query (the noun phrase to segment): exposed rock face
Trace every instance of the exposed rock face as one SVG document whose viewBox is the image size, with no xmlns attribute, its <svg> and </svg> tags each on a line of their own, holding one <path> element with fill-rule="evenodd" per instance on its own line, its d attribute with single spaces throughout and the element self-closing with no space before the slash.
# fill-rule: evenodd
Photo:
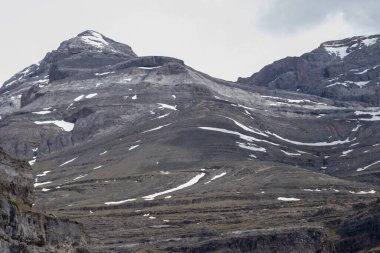
<svg viewBox="0 0 380 253">
<path fill-rule="evenodd" d="M 317 81 L 349 76 L 348 63 L 360 67 L 361 74 L 373 56 L 368 56 L 367 62 L 361 62 L 366 50 L 374 51 L 377 47 L 377 36 L 352 38 L 346 41 L 325 43 L 318 49 L 301 57 L 288 58 L 266 68 L 252 78 L 268 85 L 260 86 L 229 82 L 214 78 L 193 69 L 180 60 L 161 56 L 138 57 L 130 49 L 94 32 L 85 32 L 92 38 L 89 42 L 80 35 L 65 42 L 43 60 L 39 66 L 32 66 L 17 74 L 0 89 L 0 145 L 13 156 L 30 162 L 37 176 L 35 207 L 79 221 L 89 235 L 90 252 L 203 252 L 272 252 L 276 249 L 281 252 L 351 252 L 349 245 L 355 245 L 355 250 L 377 247 L 377 234 L 366 223 L 376 224 L 376 212 L 369 208 L 362 216 L 358 207 L 376 202 L 379 195 L 380 108 L 364 108 L 356 97 L 341 97 L 342 101 L 296 91 L 318 94 L 312 83 L 320 84 L 322 90 L 347 88 L 339 83 L 326 88 Z M 368 240 L 352 231 L 353 227 L 373 238 Z M 359 89 L 370 92 L 366 85 Z"/>
<path fill-rule="evenodd" d="M 66 253 L 82 253 L 87 252 L 86 238 L 80 225 L 72 222 L 36 212 L 31 206 L 34 201 L 33 178 L 31 169 L 26 163 L 12 159 L 0 149 L 0 190 L 0 252 L 5 253 L 45 253 L 49 252 Z"/>
<path fill-rule="evenodd" d="M 380 35 L 354 37 L 336 41 L 331 41 L 323 43 L 316 49 L 299 57 L 288 57 L 275 62 L 265 67 L 257 73 L 248 78 L 239 78 L 238 82 L 241 83 L 268 87 L 272 89 L 282 89 L 292 91 L 296 91 L 341 100 L 359 101 L 372 105 L 379 106 L 380 92 L 379 78 L 380 74 Z"/>
</svg>

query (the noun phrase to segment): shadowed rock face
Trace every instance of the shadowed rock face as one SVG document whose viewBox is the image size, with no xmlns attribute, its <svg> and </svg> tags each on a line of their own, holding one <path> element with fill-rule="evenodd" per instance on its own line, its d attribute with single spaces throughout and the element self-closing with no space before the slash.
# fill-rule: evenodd
<svg viewBox="0 0 380 253">
<path fill-rule="evenodd" d="M 33 178 L 31 169 L 26 163 L 15 160 L 11 158 L 0 149 L 0 175 L 1 173 L 0 185 L 0 252 L 6 253 L 49 252 L 65 253 L 70 252 L 76 253 L 87 252 L 86 237 L 79 224 L 56 218 L 55 216 L 50 216 L 36 212 L 32 207 L 34 200 Z"/>
<path fill-rule="evenodd" d="M 36 64 L 15 75 L 0 88 L 0 146 L 12 155 L 31 163 L 36 179 L 36 208 L 81 222 L 90 238 L 90 252 L 217 252 L 346 252 L 374 248 L 378 245 L 377 235 L 366 222 L 377 225 L 375 208 L 379 190 L 380 108 L 365 108 L 362 102 L 307 94 L 293 89 L 312 89 L 306 81 L 324 80 L 324 66 L 329 62 L 328 78 L 335 78 L 351 56 L 351 64 L 364 67 L 357 55 L 378 45 L 366 40 L 377 37 L 359 37 L 345 41 L 346 53 L 340 49 L 342 42 L 328 42 L 316 50 L 299 58 L 288 58 L 265 68 L 268 74 L 259 73 L 251 77 L 261 83 L 274 83 L 271 87 L 229 82 L 214 78 L 193 69 L 180 60 L 161 56 L 136 56 L 129 47 L 117 43 L 95 32 L 86 32 L 65 42 L 42 61 L 42 72 Z M 372 239 L 368 240 L 352 230 L 359 226 Z M 301 85 L 290 80 L 302 80 Z M 282 77 L 274 81 L 278 72 Z"/>
<path fill-rule="evenodd" d="M 265 67 L 257 73 L 247 78 L 239 78 L 238 82 L 244 84 L 263 86 L 273 89 L 281 89 L 306 93 L 339 100 L 358 101 L 371 105 L 379 106 L 379 90 L 380 60 L 379 56 L 380 50 L 380 46 L 379 35 L 372 36 L 360 36 L 341 40 L 322 43 L 320 47 L 299 57 L 288 57 L 275 62 Z"/>
</svg>

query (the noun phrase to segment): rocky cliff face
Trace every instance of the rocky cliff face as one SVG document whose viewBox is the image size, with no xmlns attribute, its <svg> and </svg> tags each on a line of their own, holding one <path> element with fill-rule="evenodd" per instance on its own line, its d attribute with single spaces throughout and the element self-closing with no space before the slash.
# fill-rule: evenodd
<svg viewBox="0 0 380 253">
<path fill-rule="evenodd" d="M 49 252 L 66 253 L 82 253 L 87 252 L 86 247 L 86 238 L 79 224 L 60 219 L 53 216 L 39 213 L 31 207 L 35 199 L 33 185 L 33 177 L 31 169 L 27 164 L 13 159 L 0 150 L 0 217 L 0 252 L 5 253 L 45 253 Z"/>
<path fill-rule="evenodd" d="M 274 89 L 280 89 L 318 95 L 319 96 L 341 100 L 358 101 L 368 104 L 378 106 L 380 97 L 380 87 L 379 83 L 380 69 L 380 35 L 374 35 L 372 36 L 362 36 L 322 43 L 320 47 L 299 57 L 289 57 L 275 62 L 265 67 L 257 73 L 247 78 L 239 78 L 238 82 L 251 85 L 264 86 Z"/>
</svg>

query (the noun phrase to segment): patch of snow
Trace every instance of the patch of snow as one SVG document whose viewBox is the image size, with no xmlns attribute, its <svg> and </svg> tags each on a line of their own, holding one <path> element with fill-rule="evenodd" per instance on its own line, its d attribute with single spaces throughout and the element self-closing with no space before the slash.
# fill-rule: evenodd
<svg viewBox="0 0 380 253">
<path fill-rule="evenodd" d="M 249 142 L 255 141 L 258 142 L 263 142 L 268 143 L 272 145 L 279 146 L 279 144 L 274 143 L 264 140 L 253 137 L 239 133 L 239 132 L 227 130 L 226 129 L 210 127 L 197 127 L 204 130 L 220 132 L 235 135 L 237 135 L 239 138 Z"/>
<path fill-rule="evenodd" d="M 205 176 L 205 173 L 201 173 L 192 178 L 191 180 L 183 184 L 171 189 L 164 191 L 156 193 L 142 197 L 146 200 L 154 200 L 154 198 L 159 197 L 157 196 L 163 195 L 180 190 L 191 186 L 197 183 L 198 183 L 199 180 Z"/>
<path fill-rule="evenodd" d="M 51 190 L 52 189 L 44 188 L 43 187 L 42 192 L 46 192 Z"/>
<path fill-rule="evenodd" d="M 368 38 L 361 41 L 366 47 L 367 45 L 367 47 L 372 45 L 376 43 L 378 39 L 379 38 Z"/>
<path fill-rule="evenodd" d="M 32 160 L 28 161 L 28 162 L 30 166 L 34 165 L 36 161 L 36 157 L 34 156 Z"/>
<path fill-rule="evenodd" d="M 65 162 L 58 166 L 59 167 L 61 167 L 67 164 L 72 162 L 78 158 L 80 157 L 76 157 L 72 159 Z"/>
<path fill-rule="evenodd" d="M 215 176 L 205 183 L 203 184 L 208 184 L 215 180 L 224 176 L 228 173 L 224 172 Z"/>
<path fill-rule="evenodd" d="M 172 95 L 173 99 L 176 99 L 176 95 Z"/>
<path fill-rule="evenodd" d="M 88 99 L 91 98 L 92 98 L 98 95 L 97 93 L 91 93 L 93 94 L 89 94 L 84 97 Z"/>
<path fill-rule="evenodd" d="M 85 175 L 80 175 L 77 177 L 72 180 L 74 181 L 78 180 L 87 176 L 89 174 L 83 174 Z"/>
<path fill-rule="evenodd" d="M 95 167 L 94 166 L 93 170 L 96 170 L 104 166 L 102 165 L 100 165 Z"/>
<path fill-rule="evenodd" d="M 358 120 L 365 121 L 379 121 L 380 119 L 380 111 L 354 111 L 355 115 L 369 115 L 373 117 L 369 118 L 361 118 Z"/>
<path fill-rule="evenodd" d="M 170 113 L 168 113 L 157 117 L 156 119 L 160 119 L 166 117 L 170 115 Z"/>
<path fill-rule="evenodd" d="M 300 199 L 292 197 L 278 197 L 277 199 L 281 201 L 287 201 L 285 202 L 294 201 L 300 201 Z"/>
<path fill-rule="evenodd" d="M 343 151 L 341 156 L 345 156 L 353 151 L 353 149 L 348 150 L 344 151 Z"/>
<path fill-rule="evenodd" d="M 274 133 L 266 132 L 269 134 L 281 140 L 292 144 L 304 146 L 331 146 L 343 144 L 351 142 L 348 137 L 346 140 L 341 140 L 330 142 L 320 142 L 310 143 L 295 141 L 288 139 L 282 137 Z"/>
<path fill-rule="evenodd" d="M 379 161 L 377 161 L 364 167 L 360 168 L 359 167 L 356 171 L 358 172 L 363 171 L 367 169 L 372 166 L 377 164 L 380 163 L 380 159 Z"/>
<path fill-rule="evenodd" d="M 84 95 L 81 95 L 77 97 L 72 101 L 76 101 L 75 102 L 79 101 L 84 98 Z"/>
<path fill-rule="evenodd" d="M 352 132 L 354 132 L 358 131 L 358 129 L 362 126 L 359 124 L 354 128 L 353 127 Z"/>
<path fill-rule="evenodd" d="M 101 156 L 106 154 L 107 152 L 108 154 L 108 150 L 106 150 L 103 152 L 98 154 Z"/>
<path fill-rule="evenodd" d="M 128 150 L 129 151 L 134 149 L 138 147 L 140 145 L 133 145 L 135 146 L 131 146 Z"/>
<path fill-rule="evenodd" d="M 168 171 L 160 171 L 161 174 L 165 174 L 166 175 L 171 173 Z"/>
<path fill-rule="evenodd" d="M 312 192 L 321 192 L 321 190 L 317 188 L 316 189 L 312 190 L 314 189 L 303 189 L 303 191 Z"/>
<path fill-rule="evenodd" d="M 107 72 L 99 73 L 95 73 L 96 76 L 101 76 L 111 74 L 116 72 L 113 71 L 111 72 Z"/>
<path fill-rule="evenodd" d="M 164 127 L 171 125 L 171 123 L 164 125 L 148 130 L 141 132 L 144 133 L 145 133 L 158 130 Z"/>
<path fill-rule="evenodd" d="M 51 181 L 47 181 L 47 182 L 38 183 L 34 183 L 34 186 L 35 188 L 43 185 L 49 184 L 53 183 Z"/>
<path fill-rule="evenodd" d="M 370 81 L 360 81 L 358 82 L 354 82 L 354 84 L 355 84 L 361 88 L 368 84 Z"/>
<path fill-rule="evenodd" d="M 15 79 L 17 80 L 14 80 L 5 85 L 4 87 L 7 87 L 11 85 L 17 81 L 19 81 L 19 79 Z"/>
<path fill-rule="evenodd" d="M 348 47 L 346 46 L 336 45 L 338 46 L 324 46 L 324 48 L 330 55 L 334 55 L 341 58 L 342 59 L 348 55 L 347 51 Z"/>
<path fill-rule="evenodd" d="M 121 201 L 111 202 L 106 202 L 103 204 L 108 205 L 117 205 L 122 204 L 127 202 L 131 202 L 137 200 L 134 198 L 130 199 L 124 200 Z"/>
<path fill-rule="evenodd" d="M 134 95 L 132 98 L 132 100 L 136 100 L 137 99 L 137 95 Z"/>
<path fill-rule="evenodd" d="M 246 149 L 248 150 L 262 152 L 266 152 L 266 149 L 262 147 L 260 147 L 252 143 L 246 143 L 236 142 L 240 148 Z"/>
<path fill-rule="evenodd" d="M 255 129 L 253 129 L 242 124 L 231 118 L 226 117 L 226 118 L 231 120 L 238 126 L 244 130 L 250 132 L 260 135 L 267 137 L 268 137 L 268 135 L 259 130 Z"/>
<path fill-rule="evenodd" d="M 157 69 L 161 67 L 162 66 L 157 66 L 155 67 L 137 67 L 140 69 L 148 70 Z"/>
<path fill-rule="evenodd" d="M 105 46 L 109 44 L 108 42 L 104 40 L 103 36 L 100 34 L 95 32 L 91 32 L 91 35 L 84 35 L 80 37 L 81 39 L 81 40 L 90 45 L 100 49 L 105 47 Z"/>
<path fill-rule="evenodd" d="M 176 105 L 174 106 L 162 103 L 156 103 L 161 106 L 158 108 L 162 109 L 166 108 L 167 109 L 174 110 L 178 110 L 176 108 L 177 106 Z"/>
<path fill-rule="evenodd" d="M 281 150 L 283 153 L 289 156 L 299 156 L 302 154 L 298 153 L 286 152 L 287 151 Z"/>
<path fill-rule="evenodd" d="M 32 112 L 32 114 L 44 115 L 47 114 L 51 113 L 51 111 L 38 111 L 36 112 Z"/>
<path fill-rule="evenodd" d="M 358 191 L 360 192 L 349 191 L 349 193 L 361 195 L 370 194 L 374 194 L 377 192 L 375 190 L 372 190 L 368 191 Z"/>
<path fill-rule="evenodd" d="M 35 177 L 43 177 L 47 175 L 47 174 L 51 172 L 52 171 L 43 171 L 43 173 L 35 175 L 37 176 Z"/>
<path fill-rule="evenodd" d="M 74 123 L 63 121 L 65 120 L 52 120 L 48 121 L 34 121 L 35 124 L 40 125 L 49 124 L 53 124 L 61 128 L 65 131 L 69 132 L 72 131 L 75 125 Z"/>
</svg>

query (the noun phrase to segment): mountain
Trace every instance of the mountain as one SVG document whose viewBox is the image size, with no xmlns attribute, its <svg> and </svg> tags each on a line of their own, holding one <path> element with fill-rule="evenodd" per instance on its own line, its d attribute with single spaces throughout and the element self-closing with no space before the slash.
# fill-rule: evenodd
<svg viewBox="0 0 380 253">
<path fill-rule="evenodd" d="M 160 56 L 137 56 L 130 47 L 116 42 L 94 31 L 87 31 L 62 43 L 57 50 L 47 54 L 39 65 L 33 65 L 16 74 L 0 88 L 0 146 L 12 156 L 30 162 L 35 174 L 36 208 L 82 223 L 89 238 L 90 252 L 264 252 L 352 252 L 380 246 L 378 201 L 379 191 L 380 110 L 376 107 L 366 107 L 370 102 L 354 96 L 337 98 L 311 91 L 337 89 L 337 96 L 343 93 L 344 85 L 335 85 L 327 88 L 316 80 L 324 80 L 324 69 L 329 69 L 329 78 L 334 78 L 336 72 L 349 64 L 362 67 L 376 58 L 370 55 L 365 59 L 365 50 L 376 50 L 377 45 L 367 41 L 377 36 L 355 37 L 360 43 L 356 52 L 350 43 L 355 39 L 344 40 L 351 48 L 344 58 L 343 49 L 334 54 L 321 48 L 299 58 L 289 58 L 275 63 L 249 78 L 235 83 L 215 78 L 193 69 L 178 59 Z M 303 69 L 304 78 L 313 82 L 294 85 L 299 78 L 298 68 Z M 278 86 L 269 85 L 277 74 L 281 77 Z M 359 89 L 370 93 L 373 81 Z M 335 51 L 337 43 L 329 42 L 321 45 L 334 45 Z"/>
<path fill-rule="evenodd" d="M 239 78 L 238 82 L 250 85 L 264 86 L 273 89 L 280 89 L 316 95 L 336 100 L 353 101 L 359 101 L 365 104 L 375 106 L 379 106 L 380 91 L 379 89 L 380 85 L 379 79 L 380 73 L 380 35 L 373 35 L 371 36 L 359 36 L 335 41 L 331 41 L 323 43 L 316 49 L 299 57 L 288 57 L 275 62 L 265 67 L 258 72 L 247 78 Z"/>
</svg>

